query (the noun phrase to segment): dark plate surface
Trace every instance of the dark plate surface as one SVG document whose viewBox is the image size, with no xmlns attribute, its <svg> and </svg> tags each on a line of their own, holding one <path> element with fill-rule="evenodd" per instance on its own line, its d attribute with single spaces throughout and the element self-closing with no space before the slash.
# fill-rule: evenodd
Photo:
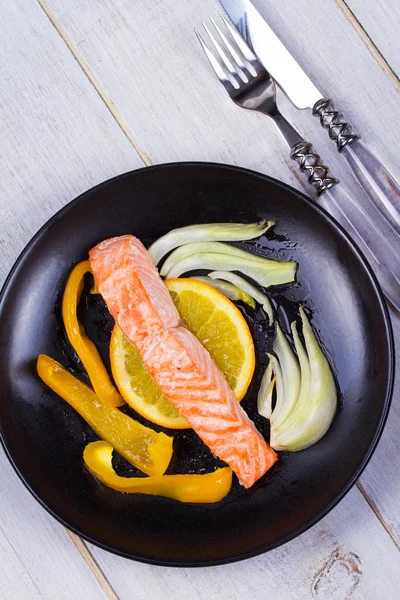
<svg viewBox="0 0 400 600">
<path fill-rule="evenodd" d="M 50 513 L 84 538 L 104 548 L 138 560 L 165 565 L 190 566 L 217 564 L 251 556 L 285 543 L 314 524 L 345 495 L 367 463 L 378 440 L 388 412 L 393 381 L 393 345 L 390 321 L 379 288 L 362 256 L 337 224 L 303 195 L 289 187 L 260 174 L 229 166 L 187 163 L 150 167 L 117 177 L 90 190 L 65 207 L 41 229 L 18 260 L 3 289 L 0 308 L 1 328 L 0 361 L 1 393 L 0 418 L 2 440 L 8 456 L 27 487 Z M 279 304 L 278 317 L 285 331 L 302 301 L 311 312 L 313 325 L 332 364 L 339 388 L 341 406 L 327 435 L 314 447 L 296 454 L 282 454 L 276 466 L 252 490 L 243 490 L 236 481 L 228 497 L 216 505 L 190 505 L 151 496 L 119 494 L 98 484 L 84 468 L 81 455 L 86 444 L 97 437 L 74 410 L 45 387 L 36 375 L 35 364 L 38 353 L 48 354 L 79 374 L 82 370 L 66 340 L 60 318 L 60 296 L 71 266 L 86 257 L 89 248 L 108 237 L 132 232 L 147 245 L 172 228 L 195 223 L 230 221 L 256 221 L 265 217 L 278 221 L 273 233 L 243 245 L 271 257 L 299 261 L 296 285 L 272 291 L 272 298 Z M 256 414 L 256 392 L 265 363 L 264 352 L 271 348 L 273 333 L 266 325 L 260 308 L 256 313 L 242 307 L 250 318 L 257 351 L 257 371 L 243 405 L 260 429 L 268 436 L 268 423 Z M 217 463 L 192 432 L 176 432 L 174 471 L 208 471 Z M 112 324 L 101 299 L 84 293 L 80 310 L 86 329 L 107 359 L 107 345 Z M 123 461 L 116 461 L 121 473 L 129 471 Z"/>
</svg>

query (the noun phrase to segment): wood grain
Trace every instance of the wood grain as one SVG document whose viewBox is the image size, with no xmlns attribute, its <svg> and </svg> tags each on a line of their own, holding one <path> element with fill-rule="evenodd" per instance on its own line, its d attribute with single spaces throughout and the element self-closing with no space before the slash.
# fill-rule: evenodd
<svg viewBox="0 0 400 600">
<path fill-rule="evenodd" d="M 353 13 L 354 19 L 354 26 L 360 35 L 365 39 L 365 43 L 371 47 L 374 46 L 385 62 L 387 67 L 391 72 L 394 79 L 399 86 L 400 84 L 400 46 L 398 33 L 400 25 L 400 5 L 396 2 L 388 2 L 385 0 L 376 0 L 372 2 L 365 2 L 365 0 L 337 0 L 343 3 Z"/>
<path fill-rule="evenodd" d="M 19 600 L 22 598 L 30 598 L 33 600 L 40 600 L 42 597 L 39 590 L 30 574 L 26 569 L 17 552 L 9 540 L 4 532 L 0 529 L 0 591 L 10 600 Z"/>
<path fill-rule="evenodd" d="M 0 109 L 0 125 L 1 129 L 0 162 L 2 166 L 0 189 L 2 208 L 0 223 L 0 281 L 4 278 L 15 259 L 37 229 L 68 201 L 91 186 L 123 171 L 143 166 L 142 161 L 89 81 L 59 35 L 37 3 L 18 0 L 11 3 L 1 0 L 3 26 L 1 35 L 0 70 L 5 74 Z"/>
<path fill-rule="evenodd" d="M 256 168 L 276 176 L 284 170 L 288 181 L 298 187 L 298 182 L 291 172 L 281 167 L 288 158 L 288 151 L 280 141 L 279 134 L 269 121 L 257 114 L 244 112 L 227 100 L 226 93 L 216 80 L 199 48 L 193 29 L 208 12 L 203 6 L 198 14 L 183 9 L 173 0 L 143 4 L 137 11 L 128 0 L 115 3 L 104 2 L 82 3 L 78 0 L 72 0 L 67 9 L 64 3 L 39 0 L 50 17 L 61 29 L 62 35 L 68 38 L 80 62 L 90 70 L 98 88 L 102 90 L 116 110 L 141 149 L 152 163 L 186 160 L 208 160 L 231 163 Z M 214 14 L 218 5 L 214 2 Z"/>
<path fill-rule="evenodd" d="M 61 599 L 66 600 L 83 598 L 87 600 L 109 600 L 108 596 L 99 584 L 93 572 L 77 551 L 66 530 L 41 508 L 15 474 L 3 451 L 0 451 L 0 497 L 1 501 L 0 520 L 0 598 L 20 600 L 41 598 L 47 600 Z"/>
<path fill-rule="evenodd" d="M 100 566 L 113 583 L 114 588 L 121 598 L 129 598 L 129 589 L 137 600 L 145 600 L 152 597 L 162 600 L 177 598 L 181 600 L 218 600 L 228 598 L 232 600 L 263 600 L 267 599 L 302 600 L 314 598 L 320 600 L 343 600 L 350 597 L 359 600 L 396 600 L 400 582 L 400 554 L 378 522 L 358 491 L 354 488 L 341 503 L 325 518 L 313 528 L 288 544 L 264 555 L 235 564 L 198 569 L 175 569 L 138 564 L 111 555 L 91 546 L 93 552 Z"/>
<path fill-rule="evenodd" d="M 163 162 L 167 160 L 214 160 L 247 166 L 281 178 L 298 187 L 298 181 L 285 165 L 288 154 L 273 124 L 265 117 L 241 110 L 226 99 L 226 94 L 212 72 L 193 34 L 193 29 L 212 16 L 216 16 L 220 6 L 218 0 L 205 0 L 193 10 L 175 0 L 167 0 L 142 4 L 138 10 L 129 0 L 115 2 L 70 0 L 67 4 L 61 0 L 47 0 L 47 4 L 81 59 L 87 65 L 96 81 L 121 116 L 127 128 L 152 162 Z M 393 153 L 399 146 L 399 140 L 392 126 L 398 110 L 399 96 L 392 79 L 387 77 L 349 21 L 333 0 L 314 0 L 311 14 L 308 0 L 288 0 L 278 3 L 268 0 L 256 0 L 257 4 L 294 55 L 301 57 L 302 64 L 324 93 L 332 95 L 348 117 L 395 173 L 399 171 Z M 307 111 L 298 111 L 280 94 L 280 105 L 283 111 L 307 138 L 313 141 L 335 173 L 339 173 L 352 190 L 347 171 L 326 134 Z M 385 113 L 380 119 L 375 107 L 380 104 L 385 105 Z"/>
<path fill-rule="evenodd" d="M 387 423 L 376 451 L 359 481 L 360 488 L 367 498 L 371 506 L 386 527 L 400 551 L 400 456 L 398 452 L 400 424 L 400 355 L 399 351 L 400 335 L 400 318 L 393 314 L 392 320 L 396 343 L 396 380 L 391 407 Z"/>
<path fill-rule="evenodd" d="M 2 28 L 0 39 L 0 67 L 3 82 L 0 106 L 0 124 L 1 130 L 0 161 L 2 168 L 0 183 L 1 218 L 0 223 L 0 279 L 4 278 L 18 254 L 41 225 L 69 200 L 87 188 L 119 172 L 144 165 L 142 161 L 89 81 L 57 32 L 36 2 L 15 1 L 11 3 L 1 0 Z M 80 554 L 65 529 L 44 511 L 28 492 L 14 473 L 2 449 L 0 455 L 1 478 L 0 483 L 0 598 L 23 600 L 27 598 L 106 599 L 111 597 L 108 589 Z"/>
<path fill-rule="evenodd" d="M 118 600 L 118 596 L 117 596 L 109 582 L 100 568 L 85 542 L 76 534 L 68 530 L 67 531 L 68 535 L 73 542 L 78 551 L 86 562 L 88 566 L 95 576 L 102 589 L 106 595 L 109 600 Z"/>
</svg>

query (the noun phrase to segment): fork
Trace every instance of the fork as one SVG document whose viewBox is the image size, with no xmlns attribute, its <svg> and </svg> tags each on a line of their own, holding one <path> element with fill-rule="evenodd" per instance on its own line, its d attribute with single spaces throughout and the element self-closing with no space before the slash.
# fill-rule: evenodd
<svg viewBox="0 0 400 600">
<path fill-rule="evenodd" d="M 307 175 L 309 183 L 314 186 L 321 203 L 352 236 L 369 260 L 380 282 L 386 296 L 395 308 L 400 312 L 400 240 L 393 232 L 385 220 L 364 192 L 360 191 L 356 201 L 339 185 L 339 180 L 330 175 L 328 168 L 314 150 L 311 143 L 307 142 L 281 114 L 276 103 L 276 87 L 274 81 L 240 34 L 227 20 L 222 13 L 219 13 L 225 27 L 225 33 L 212 18 L 210 19 L 215 31 L 214 35 L 203 21 L 202 24 L 211 43 L 210 47 L 196 28 L 195 32 L 206 55 L 215 73 L 232 100 L 240 107 L 262 113 L 270 117 L 278 128 L 290 150 L 290 157 L 298 163 L 301 172 Z"/>
</svg>

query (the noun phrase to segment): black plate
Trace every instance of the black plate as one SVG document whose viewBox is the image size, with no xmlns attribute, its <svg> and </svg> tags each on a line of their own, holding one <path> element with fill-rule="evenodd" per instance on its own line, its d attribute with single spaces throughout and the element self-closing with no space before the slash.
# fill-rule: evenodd
<svg viewBox="0 0 400 600">
<path fill-rule="evenodd" d="M 229 166 L 190 163 L 157 166 L 122 175 L 88 191 L 56 214 L 35 236 L 17 262 L 3 289 L 0 308 L 1 326 L 0 363 L 1 385 L 0 421 L 3 444 L 16 471 L 35 497 L 53 516 L 87 540 L 121 555 L 156 564 L 183 566 L 219 564 L 256 555 L 288 541 L 318 521 L 343 497 L 362 471 L 375 448 L 388 412 L 393 381 L 393 340 L 387 310 L 376 281 L 360 253 L 339 226 L 326 213 L 294 189 L 260 174 Z M 341 393 L 341 407 L 327 435 L 316 446 L 296 454 L 281 455 L 281 460 L 253 489 L 246 491 L 236 483 L 228 498 L 215 505 L 189 505 L 162 498 L 120 494 L 98 484 L 82 466 L 82 453 L 86 443 L 97 436 L 66 403 L 45 388 L 34 371 L 37 355 L 43 351 L 79 373 L 80 368 L 64 334 L 60 318 L 60 295 L 72 265 L 86 257 L 88 249 L 104 238 L 132 232 L 147 244 L 172 228 L 195 223 L 230 221 L 253 221 L 269 217 L 278 221 L 273 234 L 258 239 L 255 250 L 266 255 L 299 262 L 297 283 L 289 288 L 272 290 L 281 323 L 287 331 L 287 320 L 295 317 L 298 304 L 303 301 L 311 311 L 313 325 L 332 364 Z M 255 400 L 266 349 L 271 347 L 272 333 L 266 326 L 261 312 L 250 312 L 259 368 L 243 405 L 262 430 L 268 434 L 267 422 L 256 415 Z M 191 431 L 176 434 L 175 470 L 202 472 L 216 463 Z M 111 324 L 101 300 L 85 293 L 81 313 L 90 334 L 105 355 Z M 120 462 L 119 467 L 124 472 L 127 466 Z"/>
</svg>

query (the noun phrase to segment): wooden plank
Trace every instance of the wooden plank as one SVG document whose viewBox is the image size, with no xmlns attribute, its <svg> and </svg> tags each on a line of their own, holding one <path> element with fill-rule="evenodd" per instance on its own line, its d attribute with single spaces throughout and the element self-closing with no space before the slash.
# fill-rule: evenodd
<svg viewBox="0 0 400 600">
<path fill-rule="evenodd" d="M 0 0 L 2 19 L 2 34 L 0 40 L 0 59 L 3 85 L 0 107 L 1 147 L 0 210 L 0 279 L 4 278 L 18 254 L 40 226 L 69 200 L 87 188 L 122 171 L 141 166 L 143 162 L 123 132 L 38 4 L 19 0 L 12 3 Z M 32 599 L 104 599 L 116 597 L 90 556 L 80 540 L 76 539 L 44 511 L 24 487 L 13 471 L 3 451 L 0 451 L 0 597 L 19 600 Z"/>
<path fill-rule="evenodd" d="M 42 597 L 35 583 L 21 561 L 17 553 L 2 530 L 0 530 L 0 592 L 3 597 L 9 600 L 21 600 L 21 598 L 29 598 L 32 600 L 40 600 Z"/>
<path fill-rule="evenodd" d="M 400 480 L 398 475 L 400 464 L 397 448 L 398 433 L 400 425 L 400 410 L 396 400 L 399 396 L 400 386 L 400 354 L 399 350 L 400 332 L 400 325 L 399 316 L 393 312 L 392 317 L 395 338 L 397 342 L 396 361 L 396 380 L 391 411 L 382 439 L 370 463 L 367 467 L 358 484 L 359 488 L 390 534 L 400 550 L 400 514 L 399 510 L 400 488 Z M 398 34 L 400 23 L 400 7 L 397 3 L 393 3 L 382 0 L 367 2 L 360 0 L 337 0 L 336 4 L 370 52 L 375 61 L 393 82 L 394 87 L 400 88 L 399 76 L 400 64 Z M 394 130 L 398 136 L 399 130 L 398 126 L 394 126 Z M 391 117 L 385 117 L 389 124 Z M 397 120 L 391 124 L 397 125 Z"/>
<path fill-rule="evenodd" d="M 19 0 L 12 3 L 0 0 L 3 23 L 1 40 L 0 65 L 3 81 L 0 114 L 1 137 L 0 160 L 2 167 L 0 186 L 2 209 L 0 224 L 0 281 L 4 278 L 12 264 L 29 239 L 45 221 L 67 202 L 86 189 L 120 172 L 143 166 L 143 162 L 123 132 L 38 4 Z"/>
<path fill-rule="evenodd" d="M 393 78 L 399 82 L 400 70 L 400 50 L 398 34 L 400 26 L 400 6 L 398 2 L 389 2 L 386 0 L 373 0 L 369 1 L 361 0 L 338 0 L 338 4 L 342 2 L 344 12 L 347 8 L 348 17 L 353 21 L 353 26 L 360 36 L 370 48 L 374 47 L 381 56 L 382 60 L 386 62 L 386 68 L 392 72 Z"/>
<path fill-rule="evenodd" d="M 392 319 L 396 343 L 396 380 L 391 408 L 388 420 L 380 442 L 369 464 L 360 479 L 359 486 L 371 506 L 387 529 L 400 551 L 400 479 L 399 475 L 400 469 L 400 460 L 398 446 L 400 426 L 400 406 L 399 402 L 400 392 L 400 318 L 394 314 Z"/>
<path fill-rule="evenodd" d="M 172 160 L 212 160 L 240 164 L 278 177 L 298 186 L 294 176 L 288 169 L 287 152 L 272 123 L 262 116 L 241 110 L 228 100 L 224 91 L 212 72 L 194 37 L 193 29 L 210 16 L 216 16 L 220 6 L 218 0 L 206 0 L 197 4 L 195 10 L 184 3 L 169 0 L 137 6 L 126 0 L 116 3 L 74 0 L 66 3 L 61 0 L 40 0 L 52 19 L 56 20 L 80 61 L 86 66 L 99 86 L 120 115 L 140 147 L 154 163 Z M 272 25 L 324 92 L 333 95 L 348 117 L 395 172 L 397 168 L 395 158 L 400 142 L 392 125 L 397 116 L 398 92 L 334 1 L 315 0 L 310 15 L 310 3 L 305 0 L 287 0 L 279 5 L 271 0 L 255 0 Z M 335 172 L 350 186 L 346 168 L 325 133 L 307 111 L 298 111 L 279 93 L 281 109 L 307 138 L 311 139 Z M 384 114 L 379 115 L 376 106 L 385 105 Z"/>
<path fill-rule="evenodd" d="M 200 49 L 193 30 L 212 11 L 200 6 L 200 11 L 192 13 L 175 0 L 146 4 L 137 9 L 127 0 L 118 3 L 73 1 L 66 6 L 62 1 L 39 1 L 73 50 L 77 58 L 118 114 L 139 147 L 152 163 L 186 160 L 201 160 L 231 163 L 258 169 L 277 177 L 284 171 L 287 179 L 292 185 L 299 186 L 297 179 L 285 165 L 290 159 L 275 127 L 263 116 L 241 110 L 228 100 L 225 91 L 216 79 Z M 215 13 L 219 4 L 214 0 L 213 7 Z"/>
<path fill-rule="evenodd" d="M 235 564 L 198 569 L 174 569 L 140 564 L 116 557 L 94 547 L 90 547 L 99 564 L 121 598 L 135 597 L 135 600 L 178 598 L 182 600 L 218 600 L 226 597 L 232 600 L 263 600 L 267 598 L 290 600 L 305 600 L 311 598 L 322 600 L 340 600 L 350 597 L 358 600 L 397 599 L 400 586 L 400 554 L 367 505 L 357 489 L 353 489 L 333 511 L 317 525 L 295 540 L 267 554 Z"/>
</svg>

